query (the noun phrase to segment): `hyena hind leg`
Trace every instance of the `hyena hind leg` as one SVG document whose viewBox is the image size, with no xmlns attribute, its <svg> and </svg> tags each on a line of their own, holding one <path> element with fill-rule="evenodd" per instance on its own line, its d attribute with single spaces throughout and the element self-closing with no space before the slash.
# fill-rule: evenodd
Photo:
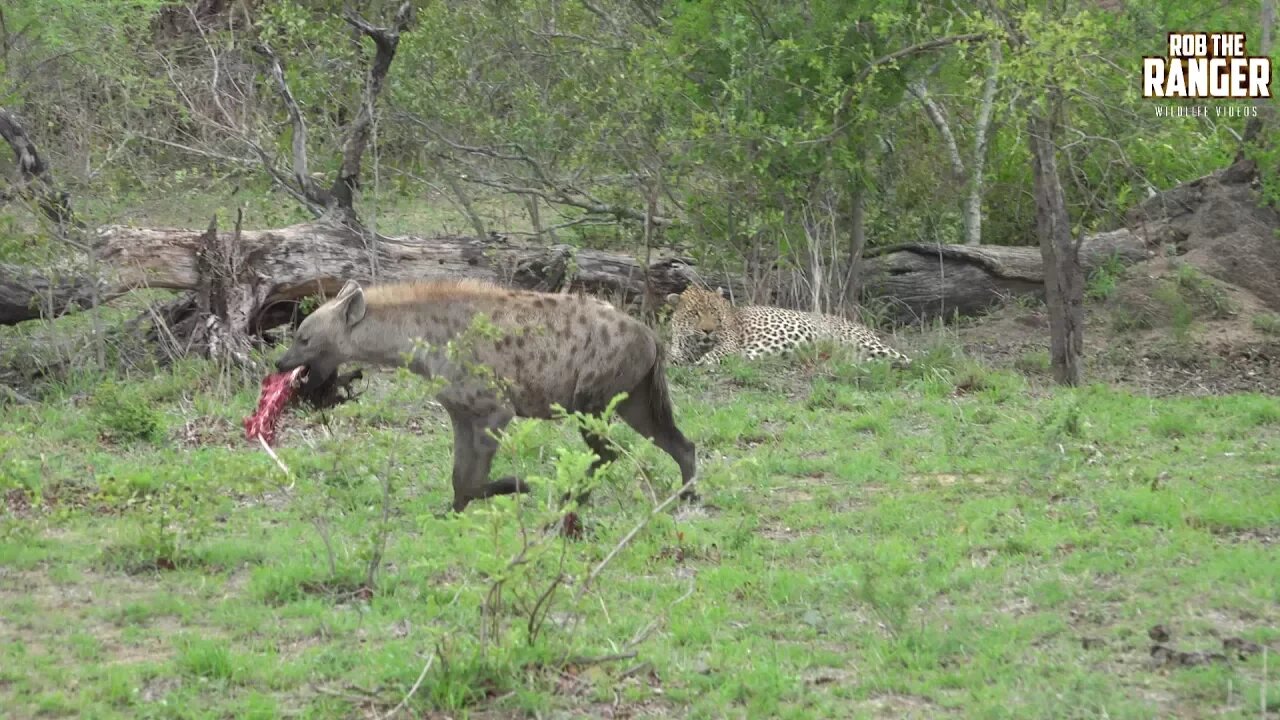
<svg viewBox="0 0 1280 720">
<path fill-rule="evenodd" d="M 588 469 L 588 475 L 593 477 L 602 467 L 616 459 L 618 455 L 618 451 L 613 441 L 585 429 L 580 429 L 580 434 L 587 445 L 598 457 Z M 589 499 L 590 490 L 583 490 L 576 498 L 578 505 L 585 505 Z M 562 502 L 569 500 L 570 494 L 566 493 L 562 499 Z"/>
<path fill-rule="evenodd" d="M 641 386 L 618 406 L 619 416 L 638 433 L 650 439 L 662 450 L 672 457 L 681 470 L 681 486 L 689 484 L 696 476 L 696 446 L 685 437 L 675 424 L 669 410 L 655 409 L 650 401 L 648 387 Z M 692 486 L 682 492 L 680 498 L 686 501 L 696 501 L 700 498 Z"/>
</svg>

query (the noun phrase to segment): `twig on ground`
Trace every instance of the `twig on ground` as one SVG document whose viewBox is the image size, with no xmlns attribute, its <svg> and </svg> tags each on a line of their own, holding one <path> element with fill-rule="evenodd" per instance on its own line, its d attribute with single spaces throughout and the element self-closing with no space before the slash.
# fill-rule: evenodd
<svg viewBox="0 0 1280 720">
<path fill-rule="evenodd" d="M 382 716 L 382 720 L 386 720 L 396 715 L 399 711 L 403 709 L 408 702 L 417 691 L 434 663 L 437 653 L 432 651 L 413 685 L 397 705 L 390 711 Z"/>
<path fill-rule="evenodd" d="M 566 659 L 564 665 L 570 665 L 587 666 L 632 659 L 637 656 L 637 651 L 629 651 L 618 653 L 593 657 L 576 656 Z"/>
<path fill-rule="evenodd" d="M 286 490 L 292 490 L 295 484 L 295 480 L 289 469 L 278 456 L 266 441 L 259 435 L 257 438 L 262 447 L 282 471 L 290 480 L 290 482 Z"/>
<path fill-rule="evenodd" d="M 650 622 L 643 628 L 635 634 L 625 647 L 635 647 L 647 639 L 650 634 L 666 619 L 667 611 L 665 611 Z M 688 588 L 685 593 L 670 604 L 667 608 L 668 612 L 673 607 L 683 602 L 691 596 L 695 589 L 695 583 L 691 580 Z"/>
<path fill-rule="evenodd" d="M 596 566 L 580 586 L 575 598 L 575 604 L 589 588 L 597 577 L 652 519 L 663 512 L 696 483 L 696 477 L 683 485 L 661 503 L 651 510 L 649 514 L 633 527 Z"/>
</svg>

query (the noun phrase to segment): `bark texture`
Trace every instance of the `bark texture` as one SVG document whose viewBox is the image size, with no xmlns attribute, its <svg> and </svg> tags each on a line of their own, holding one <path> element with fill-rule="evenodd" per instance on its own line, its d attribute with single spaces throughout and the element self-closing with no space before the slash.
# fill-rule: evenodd
<svg viewBox="0 0 1280 720">
<path fill-rule="evenodd" d="M 1031 247 L 907 244 L 868 250 L 862 267 L 861 280 L 866 298 L 886 302 L 889 316 L 900 323 L 943 317 L 976 315 L 1013 297 L 1025 295 L 1045 298 L 1046 268 L 1040 249 Z M 1087 272 L 1114 259 L 1126 265 L 1148 259 L 1163 237 L 1140 235 L 1127 228 L 1086 237 L 1080 244 L 1079 257 L 1082 269 Z"/>
<path fill-rule="evenodd" d="M 1084 323 L 1083 298 L 1084 274 L 1080 265 L 1079 244 L 1072 234 L 1063 190 L 1057 168 L 1055 137 L 1057 124 L 1054 112 L 1050 110 L 1044 115 L 1032 114 L 1028 121 L 1028 137 L 1032 155 L 1034 195 L 1036 203 L 1037 231 L 1045 276 L 1045 298 L 1049 313 L 1051 340 L 1050 344 L 1051 364 L 1055 380 L 1060 384 L 1076 386 L 1082 382 L 1083 333 Z"/>
</svg>

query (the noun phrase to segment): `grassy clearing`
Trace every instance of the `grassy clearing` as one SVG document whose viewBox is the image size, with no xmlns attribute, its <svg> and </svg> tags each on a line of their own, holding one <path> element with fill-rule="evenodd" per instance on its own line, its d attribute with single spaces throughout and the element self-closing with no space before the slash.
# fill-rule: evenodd
<svg viewBox="0 0 1280 720">
<path fill-rule="evenodd" d="M 458 716 L 599 716 L 607 713 L 691 717 L 1259 717 L 1261 703 L 1280 712 L 1275 649 L 1280 648 L 1280 485 L 1280 409 L 1272 396 L 1151 399 L 1097 386 L 1071 392 L 1044 388 L 1015 373 L 994 372 L 939 346 L 908 371 L 848 364 L 824 355 L 671 371 L 680 423 L 700 448 L 702 505 L 660 513 L 587 584 L 587 577 L 672 488 L 675 464 L 625 429 L 630 456 L 610 469 L 584 513 L 586 538 L 570 544 L 537 531 L 557 488 L 576 481 L 589 459 L 569 423 L 518 422 L 494 470 L 534 477 L 539 491 L 519 503 L 502 498 L 447 517 L 450 438 L 447 420 L 416 379 L 379 374 L 361 399 L 328 412 L 289 416 L 277 446 L 292 478 L 240 437 L 239 421 L 256 404 L 256 384 L 198 363 L 116 381 L 85 375 L 36 407 L 5 407 L 0 424 L 0 703 L 8 717 L 353 717 L 391 710 L 423 674 L 409 708 Z M 1270 646 L 1270 693 L 1263 699 L 1263 654 L 1154 666 L 1148 630 L 1158 624 L 1171 630 L 1170 649 L 1219 652 L 1230 637 Z"/>
</svg>

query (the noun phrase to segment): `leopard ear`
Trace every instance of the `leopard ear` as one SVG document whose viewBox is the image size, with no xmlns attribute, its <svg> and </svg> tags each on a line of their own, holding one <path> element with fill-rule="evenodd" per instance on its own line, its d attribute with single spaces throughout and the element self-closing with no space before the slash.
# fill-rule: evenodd
<svg viewBox="0 0 1280 720">
<path fill-rule="evenodd" d="M 730 295 L 728 290 L 721 286 L 717 287 L 717 291 L 720 296 L 726 299 L 730 299 Z"/>
<path fill-rule="evenodd" d="M 681 294 L 677 293 L 671 293 L 666 296 L 667 303 L 673 306 L 678 306 L 680 302 L 681 298 Z"/>
</svg>

